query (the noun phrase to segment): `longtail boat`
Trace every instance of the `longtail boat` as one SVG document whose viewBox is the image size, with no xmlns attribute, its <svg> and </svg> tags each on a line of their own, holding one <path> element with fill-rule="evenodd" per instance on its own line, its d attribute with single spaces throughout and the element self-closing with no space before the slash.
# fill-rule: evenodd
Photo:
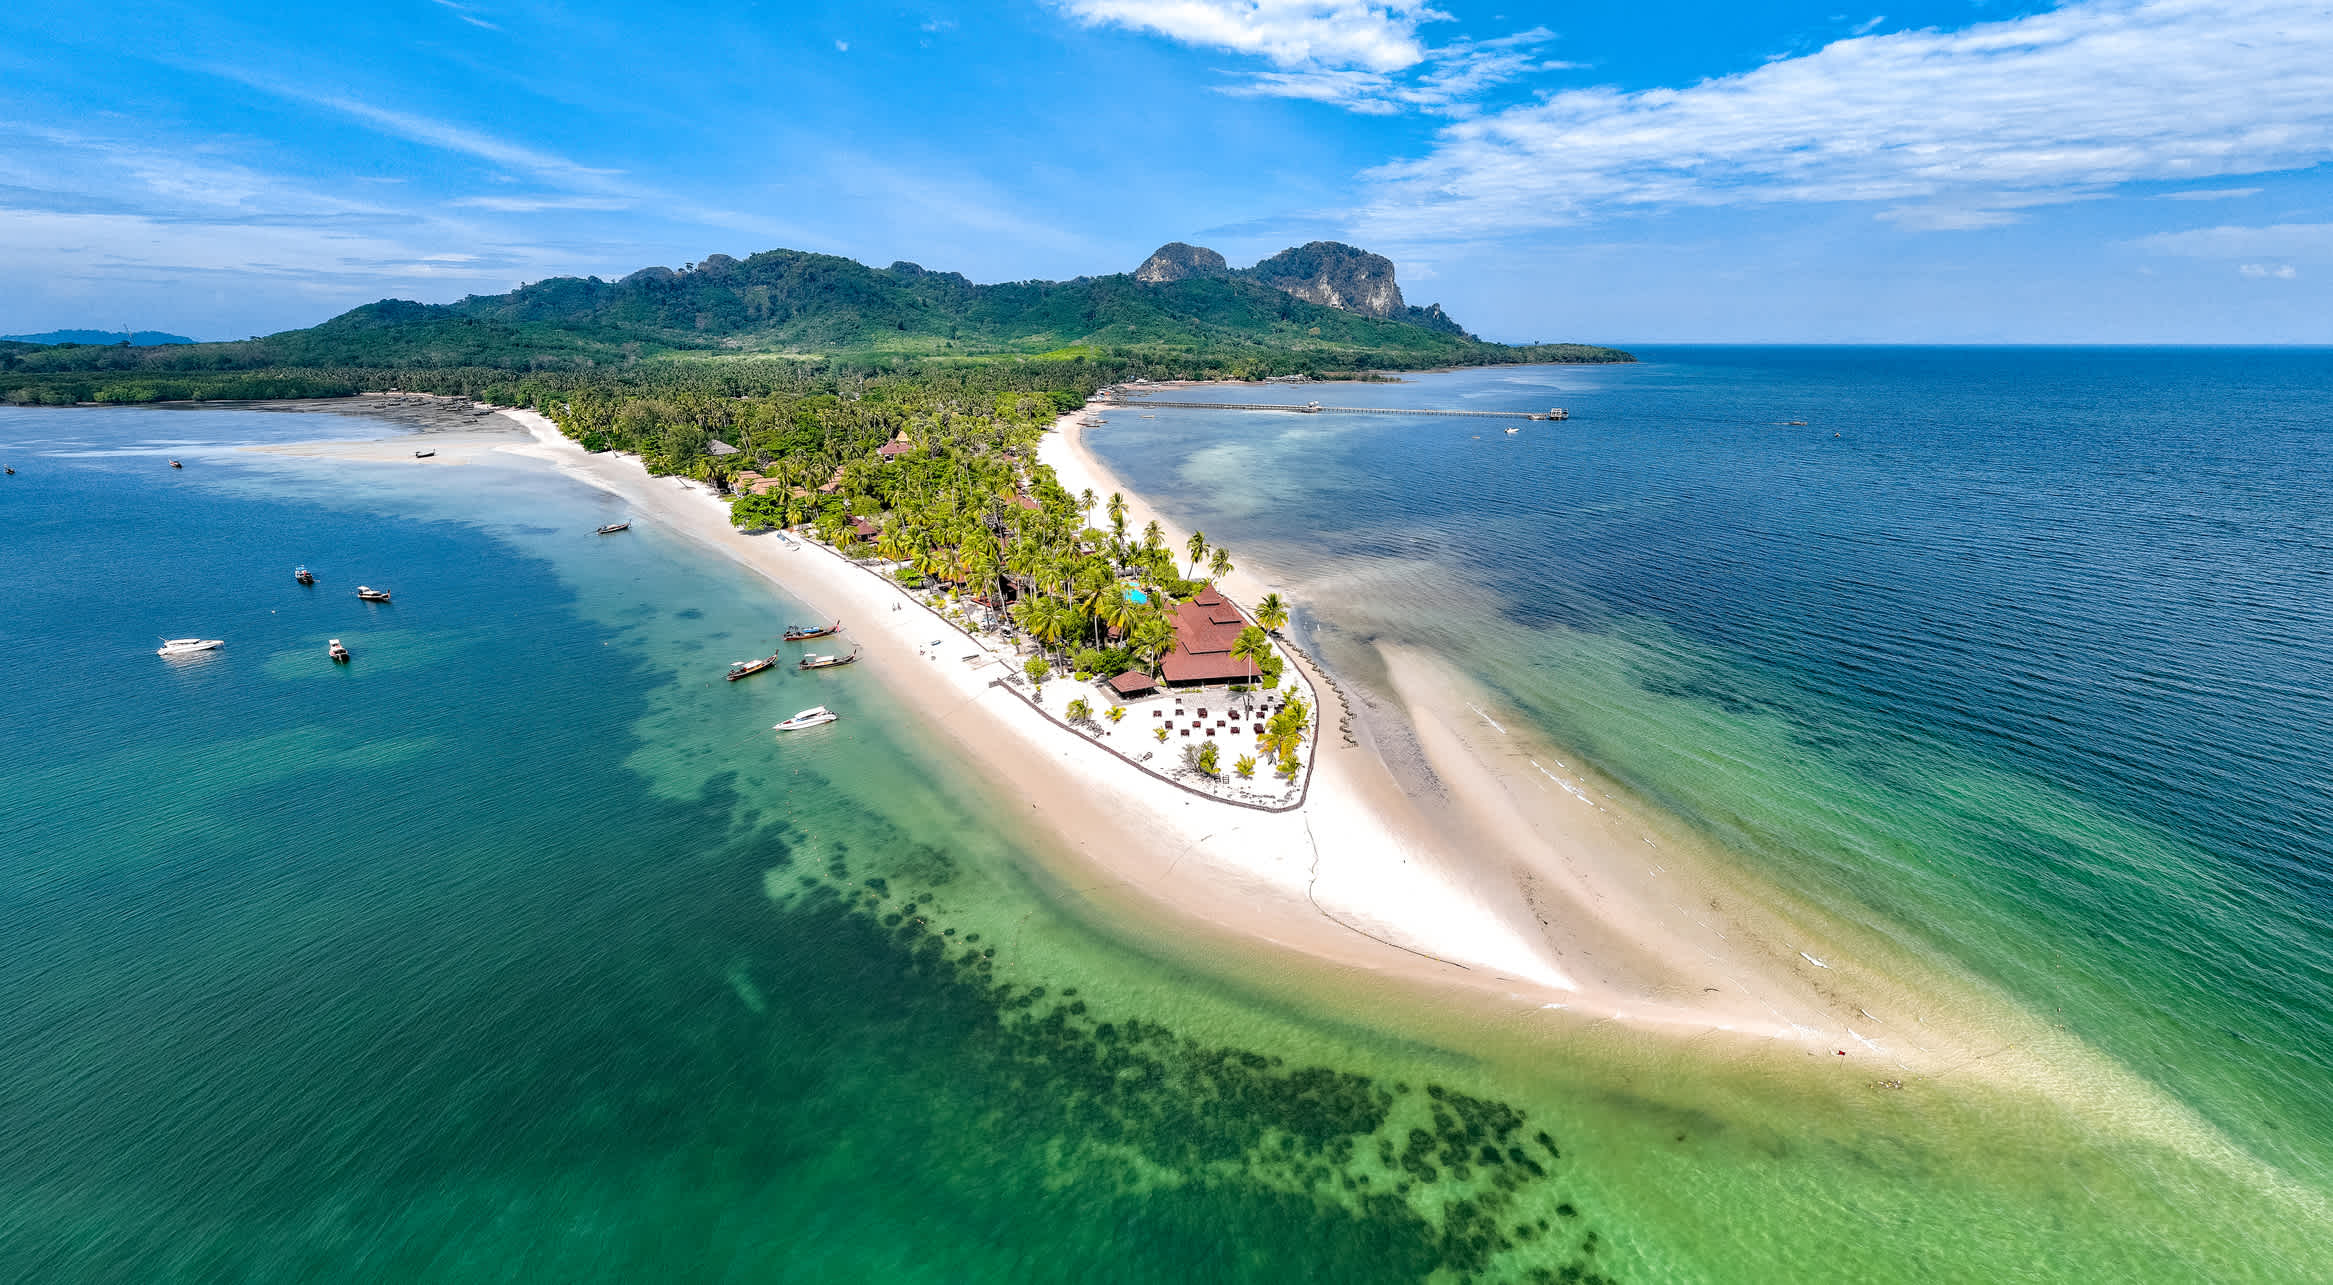
<svg viewBox="0 0 2333 1285">
<path fill-rule="evenodd" d="M 798 663 L 798 669 L 804 671 L 834 667 L 855 663 L 860 657 L 860 651 L 856 649 L 847 656 L 823 655 L 807 655 Z"/>
<path fill-rule="evenodd" d="M 370 602 L 387 603 L 391 601 L 390 591 L 373 589 L 369 587 L 360 585 L 356 592 L 356 596 L 363 600 Z"/>
<path fill-rule="evenodd" d="M 339 638 L 329 640 L 328 653 L 332 661 L 339 663 L 347 663 L 352 656 Z"/>
<path fill-rule="evenodd" d="M 773 655 L 761 659 L 733 662 L 726 674 L 727 680 L 733 682 L 762 671 L 774 665 L 780 657 Z"/>
<path fill-rule="evenodd" d="M 783 632 L 783 640 L 790 642 L 806 641 L 829 636 L 838 632 L 841 626 L 839 618 L 833 624 L 824 627 L 805 629 L 798 626 L 790 626 Z"/>
<path fill-rule="evenodd" d="M 302 585 L 313 585 L 317 582 L 312 572 L 307 569 L 303 564 L 295 568 L 295 580 Z"/>
<path fill-rule="evenodd" d="M 601 526 L 597 528 L 596 533 L 602 535 L 617 533 L 627 530 L 630 524 L 628 520 L 623 522 Z"/>
</svg>

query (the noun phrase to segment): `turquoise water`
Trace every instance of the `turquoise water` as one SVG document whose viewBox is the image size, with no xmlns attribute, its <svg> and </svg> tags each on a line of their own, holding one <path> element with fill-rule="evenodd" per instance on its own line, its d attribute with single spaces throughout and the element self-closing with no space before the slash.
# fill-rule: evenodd
<svg viewBox="0 0 2333 1285">
<path fill-rule="evenodd" d="M 1620 1280 L 2051 1278 L 2080 1269 L 2160 1279 L 2288 1279 L 2322 1265 L 2322 1226 L 2243 1183 L 2132 1142 L 2093 1149 L 2032 1105 L 1799 1091 L 1706 1071 L 1685 1052 L 1550 1047 L 1459 1016 L 1409 1021 L 1356 980 L 1255 961 L 1084 901 L 1018 813 L 862 673 L 719 677 L 808 609 L 654 527 L 596 538 L 621 505 L 533 466 L 326 462 L 238 453 L 235 443 L 378 434 L 378 425 L 330 417 L 126 409 L 0 413 L 7 543 L 0 652 L 13 658 L 0 755 L 0 1280 Z M 224 637 L 225 650 L 175 665 L 152 655 L 155 635 Z M 768 725 L 812 703 L 842 709 L 842 723 L 782 739 Z M 358 581 L 395 590 L 387 608 L 353 599 Z M 330 663 L 325 638 L 347 640 L 354 663 Z"/>
<path fill-rule="evenodd" d="M 2314 351 L 1851 349 L 1656 349 L 1637 367 L 1469 371 L 1338 388 L 1335 403 L 1503 409 L 1565 405 L 1574 418 L 1505 435 L 1498 421 L 1166 411 L 1094 430 L 1092 446 L 1129 483 L 1214 538 L 1292 575 L 1299 619 L 1336 662 L 1368 677 L 1372 640 L 1417 643 L 1452 655 L 1551 735 L 1793 889 L 1878 926 L 1914 953 L 1951 956 L 2125 1061 L 2313 1190 L 2333 1184 L 2333 517 L 2333 353 Z M 1227 388 L 1177 397 L 1249 398 Z"/>
</svg>

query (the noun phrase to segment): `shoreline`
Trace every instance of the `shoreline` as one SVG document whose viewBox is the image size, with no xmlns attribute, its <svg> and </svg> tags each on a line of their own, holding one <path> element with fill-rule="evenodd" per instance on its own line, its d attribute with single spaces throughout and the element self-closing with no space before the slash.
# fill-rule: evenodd
<svg viewBox="0 0 2333 1285">
<path fill-rule="evenodd" d="M 1387 673 L 1434 774 L 1454 786 L 1449 799 L 1415 799 L 1372 745 L 1321 744 L 1310 797 L 1300 810 L 1269 816 L 1197 799 L 1088 743 L 958 661 L 966 636 L 878 575 L 820 546 L 737 532 L 723 502 L 700 484 L 649 476 L 634 458 L 589 454 L 534 412 L 500 411 L 514 428 L 437 441 L 440 465 L 490 453 L 532 459 L 633 505 L 638 514 L 757 573 L 823 617 L 840 616 L 880 682 L 1055 842 L 1031 852 L 1061 892 L 1100 903 L 1133 939 L 1199 967 L 1301 995 L 1333 990 L 1356 1013 L 1400 1014 L 1402 1028 L 1496 1035 L 1505 1056 L 1530 1059 L 1533 1047 L 1625 1067 L 1728 1066 L 1777 1092 L 1787 1082 L 1834 1095 L 1900 1088 L 2038 1096 L 2089 1125 L 2165 1141 L 2239 1171 L 2250 1161 L 2187 1108 L 1965 976 L 1900 965 L 1878 933 L 1778 900 L 1672 824 L 1619 798 L 1618 788 L 1571 767 L 1561 790 L 1522 728 L 1502 725 L 1497 702 L 1430 658 L 1389 650 Z M 1087 453 L 1076 425 L 1085 409 L 1063 417 L 1038 451 L 1065 487 L 1124 494 L 1131 522 L 1178 528 Z M 326 458 L 410 462 L 410 437 L 249 449 Z M 1247 567 L 1224 579 L 1225 592 L 1247 604 L 1276 584 L 1271 569 Z M 1637 842 L 1653 833 L 1670 859 L 1647 867 Z M 1293 660 L 1316 689 L 1331 680 L 1301 656 Z M 1723 901 L 1722 918 L 1700 908 L 1705 893 Z M 1435 714 L 1472 706 L 1474 720 Z"/>
</svg>

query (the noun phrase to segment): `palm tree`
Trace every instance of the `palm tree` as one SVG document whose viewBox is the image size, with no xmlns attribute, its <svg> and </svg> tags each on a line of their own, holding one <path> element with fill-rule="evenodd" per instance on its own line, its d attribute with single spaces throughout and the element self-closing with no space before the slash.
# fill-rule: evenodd
<svg viewBox="0 0 2333 1285">
<path fill-rule="evenodd" d="M 1163 530 L 1158 520 L 1153 519 L 1146 524 L 1143 533 L 1143 548 L 1148 549 L 1162 549 L 1164 545 Z"/>
<path fill-rule="evenodd" d="M 1189 555 L 1191 565 L 1190 578 L 1195 578 L 1198 566 L 1208 550 L 1208 541 L 1202 532 L 1195 530 L 1186 542 L 1185 547 Z"/>
<path fill-rule="evenodd" d="M 1098 646 L 1100 641 L 1100 626 L 1111 599 L 1123 597 L 1115 579 L 1103 568 L 1090 564 L 1077 574 L 1073 602 L 1094 620 L 1093 640 Z"/>
<path fill-rule="evenodd" d="M 1126 513 L 1126 504 L 1122 494 L 1114 491 L 1108 498 L 1106 512 L 1112 526 L 1114 534 L 1122 539 L 1125 533 Z"/>
<path fill-rule="evenodd" d="M 1130 639 L 1134 651 L 1145 659 L 1150 670 L 1155 674 L 1165 654 L 1172 650 L 1176 641 L 1175 630 L 1160 614 L 1146 613 L 1135 623 Z"/>
<path fill-rule="evenodd" d="M 1219 547 L 1213 550 L 1209 566 L 1211 577 L 1217 581 L 1223 580 L 1233 572 L 1234 567 L 1227 550 Z"/>
<path fill-rule="evenodd" d="M 1270 644 L 1262 629 L 1251 626 L 1243 629 L 1231 647 L 1229 653 L 1233 658 L 1246 660 L 1249 664 L 1249 685 L 1251 689 L 1257 680 L 1260 663 L 1271 656 Z"/>
<path fill-rule="evenodd" d="M 1287 604 L 1276 591 L 1266 595 L 1258 604 L 1254 614 L 1258 625 L 1270 633 L 1276 633 L 1287 624 L 1289 613 Z"/>
<path fill-rule="evenodd" d="M 1122 590 L 1112 592 L 1100 606 L 1099 617 L 1102 624 L 1116 631 L 1122 639 L 1127 637 L 1139 613 L 1139 609 Z M 1117 586 L 1113 580 L 1112 586 L 1115 591 Z"/>
<path fill-rule="evenodd" d="M 1097 503 L 1094 491 L 1090 487 L 1082 490 L 1079 496 L 1080 512 L 1090 518 L 1090 513 Z"/>
</svg>

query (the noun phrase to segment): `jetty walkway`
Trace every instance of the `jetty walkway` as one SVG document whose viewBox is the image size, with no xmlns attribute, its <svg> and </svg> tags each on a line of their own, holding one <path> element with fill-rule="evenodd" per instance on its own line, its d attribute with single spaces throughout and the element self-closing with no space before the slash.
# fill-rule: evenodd
<svg viewBox="0 0 2333 1285">
<path fill-rule="evenodd" d="M 1536 421 L 1566 420 L 1570 417 L 1562 407 L 1543 411 L 1327 406 L 1314 402 L 1300 404 L 1282 403 L 1239 403 L 1110 398 L 1088 403 L 1090 409 L 1159 408 L 1271 411 L 1314 414 L 1365 414 L 1497 418 L 1519 418 Z"/>
</svg>

